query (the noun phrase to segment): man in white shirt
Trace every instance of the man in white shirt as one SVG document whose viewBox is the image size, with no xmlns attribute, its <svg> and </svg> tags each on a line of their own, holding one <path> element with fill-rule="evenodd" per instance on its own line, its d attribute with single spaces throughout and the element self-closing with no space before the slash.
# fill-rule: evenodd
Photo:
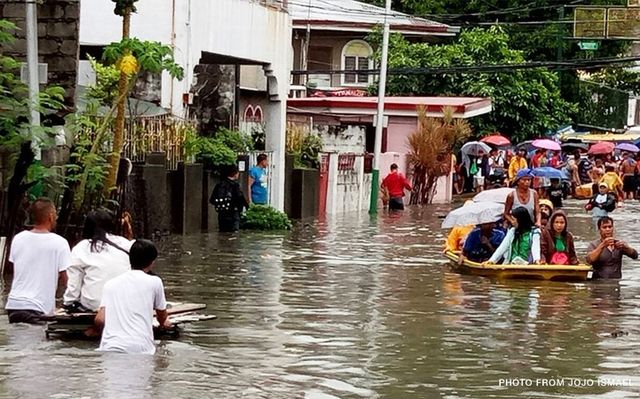
<svg viewBox="0 0 640 399">
<path fill-rule="evenodd" d="M 153 314 L 155 309 L 156 317 L 161 327 L 168 329 L 171 325 L 168 319 L 163 283 L 159 277 L 148 274 L 151 270 L 157 257 L 157 250 L 152 242 L 147 240 L 137 240 L 131 247 L 129 257 L 132 270 L 118 276 L 108 281 L 104 286 L 101 305 L 95 320 L 97 325 L 104 326 L 99 350 L 127 353 L 154 354 L 155 350 L 153 339 Z"/>
<path fill-rule="evenodd" d="M 13 239 L 10 250 L 9 261 L 13 263 L 14 276 L 5 308 L 8 314 L 10 323 L 41 323 L 40 316 L 49 315 L 55 313 L 55 296 L 59 281 L 64 286 L 67 280 L 66 271 L 70 264 L 70 250 L 68 242 L 62 237 L 52 232 L 55 228 L 57 216 L 55 206 L 51 200 L 44 198 L 35 200 L 31 207 L 32 221 L 35 227 L 31 230 L 18 233 Z"/>
</svg>

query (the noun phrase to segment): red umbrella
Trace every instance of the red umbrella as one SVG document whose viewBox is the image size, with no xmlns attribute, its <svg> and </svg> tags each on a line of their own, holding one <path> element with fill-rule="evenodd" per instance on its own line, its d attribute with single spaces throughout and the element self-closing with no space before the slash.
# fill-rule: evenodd
<svg viewBox="0 0 640 399">
<path fill-rule="evenodd" d="M 615 148 L 615 144 L 610 142 L 598 142 L 600 143 L 593 144 L 590 148 L 588 152 L 588 154 L 595 155 L 604 155 L 609 154 L 613 152 Z"/>
<path fill-rule="evenodd" d="M 501 135 L 497 134 L 493 134 L 485 137 L 480 140 L 482 142 L 496 146 L 507 146 L 511 145 L 511 143 L 509 139 Z"/>
</svg>

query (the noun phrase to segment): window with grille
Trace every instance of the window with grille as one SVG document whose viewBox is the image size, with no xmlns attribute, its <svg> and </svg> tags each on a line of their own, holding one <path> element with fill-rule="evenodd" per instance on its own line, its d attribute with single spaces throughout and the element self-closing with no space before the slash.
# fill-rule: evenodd
<svg viewBox="0 0 640 399">
<path fill-rule="evenodd" d="M 343 50 L 343 70 L 347 70 L 360 71 L 367 70 L 372 68 L 372 60 L 371 62 L 372 49 L 366 42 L 357 40 L 347 43 Z M 365 73 L 345 73 L 342 77 L 342 85 L 358 85 L 360 86 L 367 85 L 372 81 L 371 76 Z"/>
</svg>

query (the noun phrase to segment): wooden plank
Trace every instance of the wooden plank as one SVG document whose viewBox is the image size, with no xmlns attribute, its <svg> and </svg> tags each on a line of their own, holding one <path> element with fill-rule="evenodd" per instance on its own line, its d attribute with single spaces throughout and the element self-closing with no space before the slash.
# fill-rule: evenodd
<svg viewBox="0 0 640 399">
<path fill-rule="evenodd" d="M 96 312 L 84 313 L 76 313 L 70 314 L 65 312 L 64 309 L 58 309 L 54 315 L 45 315 L 40 318 L 45 321 L 86 320 L 91 320 L 92 323 L 96 315 Z M 176 315 L 206 309 L 206 304 L 196 303 L 167 303 L 167 311 L 168 315 Z"/>
</svg>

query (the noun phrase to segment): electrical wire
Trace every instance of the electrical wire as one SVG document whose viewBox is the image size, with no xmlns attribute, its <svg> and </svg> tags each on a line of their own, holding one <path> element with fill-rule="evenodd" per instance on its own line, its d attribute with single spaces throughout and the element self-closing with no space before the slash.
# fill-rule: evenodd
<svg viewBox="0 0 640 399">
<path fill-rule="evenodd" d="M 401 68 L 390 68 L 388 73 L 391 75 L 437 75 L 448 74 L 471 73 L 510 72 L 517 70 L 534 69 L 543 68 L 561 70 L 584 70 L 597 69 L 608 66 L 624 68 L 628 68 L 630 63 L 640 61 L 640 56 L 634 57 L 610 58 L 604 58 L 585 60 L 574 60 L 558 62 L 540 61 L 531 62 L 516 64 L 494 64 L 472 65 L 445 67 L 423 67 Z M 291 71 L 291 75 L 299 75 L 322 74 L 327 75 L 344 74 L 375 75 L 379 75 L 379 69 L 363 69 L 361 70 L 319 70 L 309 71 L 295 70 Z"/>
</svg>

